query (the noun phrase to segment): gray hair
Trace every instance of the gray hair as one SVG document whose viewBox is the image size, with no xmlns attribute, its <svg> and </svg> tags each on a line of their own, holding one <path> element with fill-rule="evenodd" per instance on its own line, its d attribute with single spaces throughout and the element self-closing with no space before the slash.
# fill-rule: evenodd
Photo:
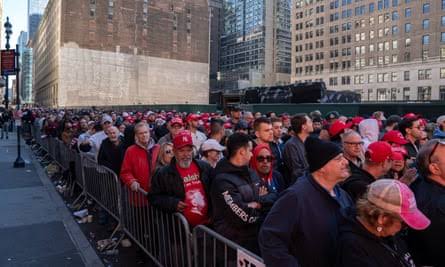
<svg viewBox="0 0 445 267">
<path fill-rule="evenodd" d="M 357 136 L 361 138 L 361 135 L 357 132 L 353 130 L 348 130 L 350 131 L 347 131 L 340 135 L 341 137 L 342 142 L 344 142 L 344 140 L 352 136 Z"/>
<path fill-rule="evenodd" d="M 147 123 L 145 122 L 141 122 L 137 123 L 134 127 L 134 133 L 136 134 L 139 129 L 144 127 L 148 127 L 146 128 L 149 129 L 149 127 Z"/>
</svg>

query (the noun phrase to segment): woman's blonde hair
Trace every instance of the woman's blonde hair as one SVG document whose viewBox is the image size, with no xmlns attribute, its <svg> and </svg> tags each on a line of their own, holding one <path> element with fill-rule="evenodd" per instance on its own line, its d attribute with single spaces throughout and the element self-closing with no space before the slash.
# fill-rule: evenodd
<svg viewBox="0 0 445 267">
<path fill-rule="evenodd" d="M 377 206 L 368 200 L 366 192 L 362 197 L 358 199 L 356 204 L 357 214 L 359 217 L 367 222 L 371 225 L 377 227 L 378 225 L 378 218 L 381 216 L 385 216 L 389 218 L 391 218 L 390 219 L 386 225 L 390 225 L 394 222 L 392 221 L 400 216 L 392 212 L 387 211 Z"/>
<path fill-rule="evenodd" d="M 166 165 L 166 164 L 163 160 L 165 153 L 167 145 L 173 147 L 173 143 L 169 142 L 168 142 L 161 144 L 157 160 L 157 165 Z"/>
</svg>

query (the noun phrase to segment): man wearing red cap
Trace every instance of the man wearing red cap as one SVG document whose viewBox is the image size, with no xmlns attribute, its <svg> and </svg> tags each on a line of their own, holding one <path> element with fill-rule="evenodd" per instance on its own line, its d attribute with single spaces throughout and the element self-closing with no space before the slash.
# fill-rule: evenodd
<svg viewBox="0 0 445 267">
<path fill-rule="evenodd" d="M 379 141 L 370 144 L 367 149 L 365 156 L 365 161 L 362 169 L 355 169 L 351 176 L 343 182 L 341 186 L 345 191 L 349 193 L 354 202 L 366 192 L 367 186 L 387 173 L 391 169 L 392 163 L 392 159 L 393 153 L 390 145 L 387 142 Z"/>
<path fill-rule="evenodd" d="M 165 135 L 160 139 L 159 138 L 158 144 L 161 145 L 168 142 L 172 142 L 175 137 L 178 133 L 184 129 L 183 127 L 184 127 L 183 121 L 181 118 L 177 117 L 173 117 L 170 121 L 168 125 L 168 127 L 169 133 Z"/>
<path fill-rule="evenodd" d="M 209 224 L 210 204 L 209 193 L 211 166 L 207 163 L 200 160 L 193 159 L 193 144 L 192 137 L 189 131 L 181 131 L 173 138 L 173 147 L 174 157 L 170 164 L 160 169 L 153 178 L 149 197 L 150 201 L 154 206 L 171 213 L 180 212 L 184 215 L 191 226 L 195 226 L 199 224 Z"/>
<path fill-rule="evenodd" d="M 202 144 L 207 140 L 207 138 L 205 134 L 198 130 L 199 124 L 200 116 L 195 114 L 190 114 L 187 116 L 188 130 L 190 131 L 195 149 L 196 149 L 195 154 L 196 155 L 198 154 L 198 150 L 200 149 Z"/>
</svg>

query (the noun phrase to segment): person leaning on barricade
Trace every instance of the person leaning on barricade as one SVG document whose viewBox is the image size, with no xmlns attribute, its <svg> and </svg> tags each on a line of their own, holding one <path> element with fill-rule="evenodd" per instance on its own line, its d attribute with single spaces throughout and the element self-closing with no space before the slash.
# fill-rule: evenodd
<svg viewBox="0 0 445 267">
<path fill-rule="evenodd" d="M 150 134 L 149 129 L 146 123 L 141 122 L 134 126 L 135 138 L 135 144 L 131 146 L 126 150 L 120 173 L 120 177 L 125 186 L 134 192 L 138 192 L 141 189 L 146 192 L 150 191 L 151 180 L 155 170 L 157 156 L 159 152 L 159 145 L 156 145 Z M 135 199 L 133 198 L 133 204 L 146 206 L 147 202 L 144 198 L 140 203 L 134 203 Z"/>
<path fill-rule="evenodd" d="M 342 151 L 336 144 L 309 137 L 305 142 L 309 167 L 309 172 L 298 178 L 296 182 L 284 192 L 274 205 L 263 223 L 259 236 L 259 242 L 263 258 L 267 266 L 331 266 L 334 261 L 338 218 L 341 209 L 352 206 L 352 202 L 348 194 L 337 185 L 350 175 L 349 171 L 348 162 L 343 156 Z"/>
<path fill-rule="evenodd" d="M 150 203 L 155 207 L 169 213 L 179 212 L 183 214 L 192 227 L 201 224 L 209 224 L 210 220 L 210 208 L 209 189 L 211 176 L 211 167 L 208 163 L 193 158 L 193 142 L 192 137 L 189 131 L 182 131 L 177 134 L 173 140 L 173 150 L 174 156 L 169 165 L 165 166 L 158 170 L 152 180 L 151 189 L 149 196 Z"/>
<path fill-rule="evenodd" d="M 102 143 L 99 150 L 98 157 L 98 163 L 114 171 L 117 176 L 120 172 L 124 156 L 125 150 L 122 138 L 119 131 L 117 127 L 112 126 L 108 129 L 107 136 L 108 136 Z"/>
<path fill-rule="evenodd" d="M 337 250 L 336 266 L 341 267 L 371 266 L 388 267 L 414 267 L 415 265 L 411 255 L 404 241 L 398 234 L 403 229 L 405 225 L 414 230 L 423 230 L 430 225 L 430 221 L 416 206 L 416 200 L 413 193 L 408 186 L 399 181 L 391 179 L 381 179 L 374 182 L 369 185 L 367 191 L 357 202 L 356 209 L 350 208 L 345 210 L 339 221 L 339 232 Z"/>
<path fill-rule="evenodd" d="M 252 156 L 252 142 L 249 136 L 241 133 L 235 133 L 228 137 L 226 149 L 227 151 L 227 158 L 222 159 L 217 165 L 215 171 L 215 177 L 212 183 L 211 191 L 211 195 L 213 207 L 213 221 L 215 231 L 236 243 L 255 253 L 259 253 L 257 238 L 261 213 L 261 208 L 258 185 L 260 180 L 256 173 L 248 167 Z"/>
</svg>

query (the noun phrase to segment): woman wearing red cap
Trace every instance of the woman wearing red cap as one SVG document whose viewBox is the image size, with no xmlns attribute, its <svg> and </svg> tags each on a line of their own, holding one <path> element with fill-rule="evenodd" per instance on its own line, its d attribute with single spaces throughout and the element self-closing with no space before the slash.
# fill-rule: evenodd
<svg viewBox="0 0 445 267">
<path fill-rule="evenodd" d="M 284 189 L 284 181 L 282 175 L 277 171 L 273 169 L 274 158 L 271 150 L 268 144 L 263 143 L 256 146 L 253 151 L 253 155 L 251 159 L 250 166 L 258 175 L 260 177 L 259 190 L 260 202 L 262 205 L 264 211 L 266 211 L 265 216 L 274 203 L 278 198 L 279 193 Z"/>
<path fill-rule="evenodd" d="M 392 178 L 400 181 L 408 185 L 409 185 L 416 179 L 417 173 L 416 168 L 409 168 L 407 160 L 408 160 L 408 155 L 405 149 L 402 147 L 393 146 L 392 149 L 393 152 L 392 157 L 392 165 L 390 170 L 387 175 L 388 178 Z"/>
</svg>

